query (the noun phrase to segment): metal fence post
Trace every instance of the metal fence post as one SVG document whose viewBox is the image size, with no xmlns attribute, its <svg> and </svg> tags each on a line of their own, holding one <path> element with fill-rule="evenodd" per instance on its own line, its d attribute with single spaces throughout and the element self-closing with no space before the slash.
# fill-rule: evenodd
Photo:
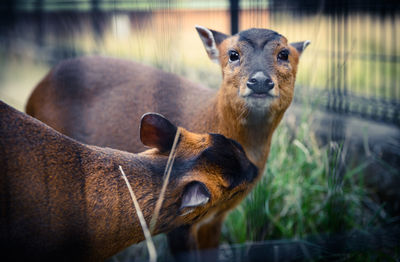
<svg viewBox="0 0 400 262">
<path fill-rule="evenodd" d="M 230 11 L 231 29 L 231 34 L 233 35 L 237 33 L 238 33 L 239 25 L 239 1 L 241 0 L 230 0 Z"/>
</svg>

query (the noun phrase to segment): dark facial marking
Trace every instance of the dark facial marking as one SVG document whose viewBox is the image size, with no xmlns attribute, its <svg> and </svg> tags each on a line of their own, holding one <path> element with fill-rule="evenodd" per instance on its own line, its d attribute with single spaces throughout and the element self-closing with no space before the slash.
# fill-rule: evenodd
<svg viewBox="0 0 400 262">
<path fill-rule="evenodd" d="M 246 30 L 239 33 L 239 41 L 243 41 L 249 43 L 253 48 L 257 48 L 257 47 L 262 49 L 269 42 L 275 40 L 279 40 L 282 36 L 276 32 L 271 30 L 265 29 L 258 29 L 254 28 L 252 29 Z"/>
<path fill-rule="evenodd" d="M 170 177 L 171 175 L 171 184 L 175 180 L 180 178 L 189 171 L 194 169 L 196 164 L 198 161 L 198 157 L 194 157 L 186 159 L 179 156 L 175 158 L 173 166 L 171 172 Z M 154 177 L 159 177 L 159 179 L 162 179 L 168 159 L 167 155 L 163 158 L 160 158 L 154 159 L 149 163 L 143 163 L 147 166 L 145 167 L 150 170 Z"/>
<path fill-rule="evenodd" d="M 217 165 L 221 170 L 224 177 L 228 180 L 230 185 L 229 188 L 233 188 L 241 183 L 245 181 L 250 182 L 254 179 L 257 174 L 257 168 L 246 158 L 242 147 L 238 143 L 219 134 L 211 134 L 213 143 L 210 147 L 206 149 L 202 152 L 201 157 L 205 160 L 207 164 Z"/>
<path fill-rule="evenodd" d="M 248 75 L 249 79 L 253 75 L 258 72 L 263 72 L 268 78 L 274 71 L 274 62 L 276 58 L 271 56 L 272 55 L 275 43 L 279 42 L 282 37 L 281 35 L 274 31 L 266 29 L 255 29 L 253 28 L 239 33 L 239 43 L 242 55 L 244 57 L 241 63 L 243 75 L 244 74 Z M 271 43 L 272 45 L 268 44 Z"/>
<path fill-rule="evenodd" d="M 252 48 L 256 48 L 256 44 L 255 43 L 254 44 L 252 40 L 247 38 L 243 36 L 240 36 L 239 39 L 239 41 L 242 41 L 248 43 Z"/>
<path fill-rule="evenodd" d="M 240 145 L 242 144 L 240 144 L 236 141 L 232 139 L 229 139 L 232 144 L 236 147 L 242 152 L 245 154 L 245 152 L 242 146 Z"/>
</svg>

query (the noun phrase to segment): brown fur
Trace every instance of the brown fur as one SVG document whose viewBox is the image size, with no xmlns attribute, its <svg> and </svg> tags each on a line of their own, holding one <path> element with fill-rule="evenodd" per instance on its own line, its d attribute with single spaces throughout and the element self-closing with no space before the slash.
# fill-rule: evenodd
<svg viewBox="0 0 400 262">
<path fill-rule="evenodd" d="M 148 224 L 150 220 L 162 185 L 162 178 L 169 152 L 161 152 L 155 148 L 136 154 L 100 147 L 84 145 L 61 134 L 37 120 L 12 108 L 0 101 L 0 192 L 0 248 L 3 258 L 8 256 L 10 260 L 50 260 L 59 261 L 103 260 L 130 245 L 145 240 L 126 185 L 117 166 L 122 165 L 135 193 Z M 222 138 L 223 148 L 214 146 L 215 136 L 206 134 L 195 134 L 181 128 L 181 134 L 176 150 L 175 162 L 157 225 L 154 234 L 168 232 L 176 227 L 194 224 L 210 211 L 227 199 L 236 198 L 234 194 L 246 188 L 256 175 L 256 169 L 245 156 L 244 152 L 228 139 Z M 187 185 L 195 181 L 203 182 L 210 194 L 210 200 L 206 204 L 196 207 L 184 216 L 180 206 L 182 194 Z M 237 170 L 234 178 L 221 174 L 227 170 L 226 163 L 217 160 L 210 163 L 204 155 L 206 151 L 212 151 L 216 154 L 223 155 L 222 148 L 235 156 L 232 163 L 238 163 L 242 169 L 251 172 L 253 177 Z M 230 188 L 232 180 L 237 180 L 238 185 Z"/>
<path fill-rule="evenodd" d="M 134 152 L 142 149 L 134 129 L 143 113 L 150 111 L 160 112 L 174 122 L 196 132 L 213 132 L 222 134 L 239 142 L 244 148 L 248 157 L 259 169 L 259 175 L 256 181 L 260 178 L 269 154 L 272 136 L 292 100 L 299 57 L 304 48 L 303 43 L 288 44 L 286 38 L 269 30 L 251 29 L 232 36 L 212 31 L 216 40 L 216 52 L 220 54 L 216 59 L 221 66 L 223 82 L 219 90 L 215 91 L 190 82 L 176 75 L 133 62 L 101 57 L 86 57 L 65 61 L 54 68 L 39 84 L 29 99 L 26 109 L 27 113 L 49 124 L 59 131 L 86 143 L 112 147 Z M 275 85 L 270 94 L 277 97 L 268 100 L 268 107 L 257 111 L 257 106 L 252 106 L 239 94 L 244 94 L 251 69 L 258 57 L 265 57 L 260 68 L 268 73 Z M 254 40 L 255 45 L 262 45 L 264 40 L 260 34 L 275 36 L 272 40 L 266 43 L 260 54 L 253 60 L 247 56 L 254 50 L 240 38 L 243 32 Z M 205 230 L 198 236 L 208 235 L 213 236 L 213 240 L 207 237 L 197 239 L 198 248 L 217 247 L 220 229 L 206 234 Z M 230 201 L 217 212 L 222 214 L 215 218 L 213 228 L 219 227 L 227 210 L 231 209 L 239 203 L 241 199 Z M 237 65 L 229 62 L 229 50 L 236 50 L 241 56 L 241 62 Z M 283 62 L 276 59 L 278 53 L 285 49 L 290 52 L 288 62 Z M 245 190 L 243 197 L 252 189 L 254 183 Z M 199 31 L 201 37 L 206 37 L 207 33 Z"/>
</svg>

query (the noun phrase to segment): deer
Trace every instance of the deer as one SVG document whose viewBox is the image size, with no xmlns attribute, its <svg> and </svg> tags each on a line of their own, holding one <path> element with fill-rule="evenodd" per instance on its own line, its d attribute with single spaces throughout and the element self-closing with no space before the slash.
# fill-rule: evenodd
<svg viewBox="0 0 400 262">
<path fill-rule="evenodd" d="M 250 161 L 256 165 L 259 171 L 258 176 L 246 191 L 250 192 L 262 175 L 267 161 L 273 134 L 293 99 L 295 82 L 300 56 L 311 41 L 290 43 L 283 35 L 270 29 L 250 28 L 232 36 L 200 26 L 195 26 L 210 59 L 221 66 L 222 83 L 218 91 L 199 84 L 193 83 L 183 77 L 131 61 L 97 56 L 80 57 L 64 61 L 54 67 L 34 89 L 26 106 L 26 112 L 65 134 L 86 143 L 112 147 L 131 152 L 141 149 L 136 134 L 127 136 L 127 131 L 139 121 L 141 114 L 150 111 L 159 112 L 178 125 L 197 132 L 211 132 L 221 134 L 236 141 L 242 145 Z M 218 248 L 222 223 L 228 212 L 238 204 L 240 200 L 223 207 L 217 212 L 211 213 L 198 223 L 188 227 L 175 229 L 168 234 L 169 243 L 173 254 L 190 250 Z M 176 245 L 178 239 L 192 239 Z"/>
<path fill-rule="evenodd" d="M 150 149 L 137 154 L 106 148 L 83 144 L 60 133 L 41 122 L 15 109 L 0 101 L 0 191 L 0 251 L 12 261 L 48 261 L 99 261 L 110 257 L 128 246 L 144 240 L 144 235 L 126 185 L 118 168 L 122 166 L 135 193 L 147 225 L 152 217 L 163 182 L 164 169 L 167 162 L 176 133 L 180 131 L 174 153 L 175 159 L 158 218 L 152 231 L 153 235 L 171 231 L 178 227 L 192 225 L 227 201 L 233 201 L 245 193 L 248 186 L 256 177 L 258 172 L 257 167 L 250 162 L 240 144 L 219 134 L 193 133 L 175 125 L 159 114 L 149 113 L 142 116 L 140 124 L 140 140 Z"/>
</svg>

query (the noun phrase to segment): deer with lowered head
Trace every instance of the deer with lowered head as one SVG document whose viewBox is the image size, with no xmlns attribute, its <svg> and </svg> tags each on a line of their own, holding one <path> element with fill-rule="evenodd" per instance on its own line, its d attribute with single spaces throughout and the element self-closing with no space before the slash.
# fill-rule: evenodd
<svg viewBox="0 0 400 262">
<path fill-rule="evenodd" d="M 241 146 L 236 142 L 221 135 L 213 134 L 196 134 L 174 125 L 159 114 L 145 114 L 141 120 L 140 139 L 145 145 L 153 148 L 138 154 L 135 154 L 112 149 L 86 145 L 69 138 L 35 119 L 14 109 L 0 101 L 0 240 L 0 249 L 2 257 L 14 261 L 97 261 L 106 259 L 130 245 L 144 240 L 144 235 L 130 197 L 128 189 L 118 168 L 122 166 L 135 193 L 147 224 L 151 219 L 162 187 L 164 170 L 178 127 L 180 131 L 175 150 L 175 158 L 163 202 L 153 234 L 168 232 L 180 226 L 190 226 L 229 201 L 242 197 L 248 186 L 256 177 L 257 169 L 247 158 Z"/>
<path fill-rule="evenodd" d="M 34 90 L 26 107 L 27 113 L 45 122 L 59 131 L 86 143 L 112 147 L 133 152 L 140 150 L 140 141 L 128 131 L 137 124 L 142 114 L 148 111 L 159 112 L 180 125 L 197 132 L 213 132 L 222 134 L 239 142 L 243 147 L 248 157 L 259 169 L 258 176 L 245 192 L 249 192 L 262 175 L 269 153 L 273 133 L 292 101 L 299 58 L 310 41 L 289 43 L 285 37 L 274 31 L 266 29 L 250 29 L 231 36 L 199 26 L 196 26 L 197 31 L 211 60 L 220 65 L 222 73 L 222 83 L 219 90 L 213 90 L 191 82 L 179 76 L 129 61 L 100 57 L 84 57 L 65 61 L 53 68 Z M 241 199 L 228 202 L 215 213 L 210 212 L 200 221 L 189 228 L 179 228 L 168 234 L 169 242 L 174 253 L 198 248 L 203 249 L 217 247 L 222 223 L 228 211 L 237 205 Z M 174 239 L 193 239 L 177 246 Z"/>
</svg>

